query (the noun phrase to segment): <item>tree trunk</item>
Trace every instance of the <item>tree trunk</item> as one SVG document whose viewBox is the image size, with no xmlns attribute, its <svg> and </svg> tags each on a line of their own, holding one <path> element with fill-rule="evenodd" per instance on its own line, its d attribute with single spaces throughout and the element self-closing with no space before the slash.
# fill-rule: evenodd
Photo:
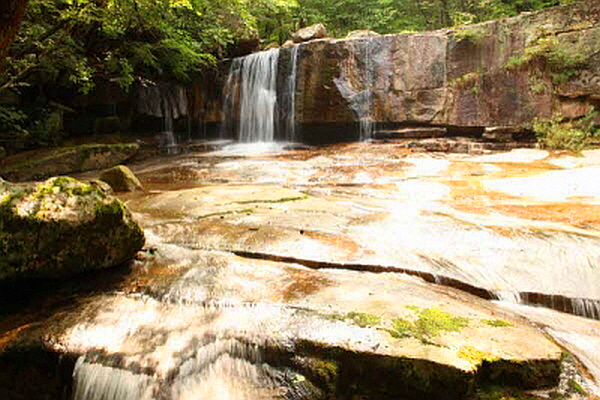
<svg viewBox="0 0 600 400">
<path fill-rule="evenodd" d="M 27 0 L 0 0 L 0 74 L 3 70 L 3 63 L 14 38 L 19 28 L 21 20 L 25 12 Z"/>
</svg>

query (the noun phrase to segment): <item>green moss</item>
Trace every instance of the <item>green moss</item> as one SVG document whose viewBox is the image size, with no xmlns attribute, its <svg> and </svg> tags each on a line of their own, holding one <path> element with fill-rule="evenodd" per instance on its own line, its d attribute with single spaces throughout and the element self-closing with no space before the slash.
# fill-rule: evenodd
<svg viewBox="0 0 600 400">
<path fill-rule="evenodd" d="M 370 326 L 376 326 L 381 324 L 382 320 L 380 316 L 362 312 L 349 312 L 345 314 L 334 313 L 327 316 L 328 318 L 354 324 L 364 328 Z"/>
<path fill-rule="evenodd" d="M 47 195 L 51 195 L 57 193 L 63 193 L 69 196 L 84 196 L 96 194 L 101 198 L 105 196 L 103 192 L 89 184 L 83 183 L 71 177 L 65 176 L 59 176 L 61 177 L 52 178 L 42 183 L 37 185 L 34 194 L 35 197 L 39 199 Z"/>
<path fill-rule="evenodd" d="M 568 383 L 569 387 L 573 392 L 583 396 L 588 396 L 587 392 L 578 382 L 573 379 L 569 379 Z"/>
<path fill-rule="evenodd" d="M 100 215 L 115 216 L 122 217 L 126 213 L 126 209 L 124 204 L 117 199 L 115 199 L 111 202 L 107 203 L 102 202 L 97 205 L 94 211 L 96 215 Z"/>
<path fill-rule="evenodd" d="M 458 351 L 458 357 L 464 359 L 468 361 L 474 365 L 480 365 L 483 361 L 487 361 L 491 362 L 499 360 L 500 358 L 494 354 L 478 350 L 471 346 L 461 346 Z"/>
<path fill-rule="evenodd" d="M 396 318 L 392 320 L 392 329 L 387 330 L 393 337 L 400 338 L 414 337 L 425 343 L 431 343 L 430 340 L 437 337 L 446 332 L 457 332 L 468 326 L 469 322 L 468 318 L 456 316 L 435 307 L 424 309 L 416 309 L 418 316 L 417 320 L 411 321 L 401 318 Z"/>
<path fill-rule="evenodd" d="M 376 315 L 360 312 L 350 312 L 346 314 L 346 320 L 350 320 L 353 323 L 361 327 L 374 326 L 381 324 L 381 317 Z"/>
<path fill-rule="evenodd" d="M 517 390 L 513 388 L 509 388 L 496 386 L 486 386 L 486 387 L 477 388 L 476 397 L 479 400 L 530 400 L 532 397 Z"/>
<path fill-rule="evenodd" d="M 388 331 L 392 337 L 399 338 L 407 338 L 416 336 L 413 322 L 407 320 L 402 318 L 396 318 L 392 320 L 392 329 Z"/>
<path fill-rule="evenodd" d="M 510 58 L 504 66 L 508 69 L 519 68 L 537 60 L 542 61 L 549 65 L 554 74 L 562 78 L 568 79 L 583 65 L 586 59 L 587 50 L 581 48 L 577 46 L 562 43 L 553 35 L 541 37 L 534 41 L 523 50 L 522 54 Z"/>
<path fill-rule="evenodd" d="M 500 319 L 485 319 L 481 321 L 489 326 L 496 327 L 512 327 L 512 325 L 510 322 Z"/>
<path fill-rule="evenodd" d="M 547 89 L 547 87 L 545 83 L 538 82 L 531 87 L 531 90 L 533 93 L 538 95 L 544 93 Z"/>
</svg>

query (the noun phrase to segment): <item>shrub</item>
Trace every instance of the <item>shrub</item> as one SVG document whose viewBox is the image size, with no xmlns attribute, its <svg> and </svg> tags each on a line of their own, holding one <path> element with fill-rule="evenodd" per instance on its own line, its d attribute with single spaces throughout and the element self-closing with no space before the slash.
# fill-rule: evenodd
<svg viewBox="0 0 600 400">
<path fill-rule="evenodd" d="M 539 143 L 543 148 L 559 150 L 567 150 L 577 152 L 582 150 L 590 145 L 590 141 L 597 135 L 594 120 L 596 112 L 592 109 L 585 118 L 578 121 L 564 121 L 561 115 L 555 115 L 552 119 L 546 120 L 537 119 L 533 124 L 533 128 L 536 133 Z"/>
</svg>

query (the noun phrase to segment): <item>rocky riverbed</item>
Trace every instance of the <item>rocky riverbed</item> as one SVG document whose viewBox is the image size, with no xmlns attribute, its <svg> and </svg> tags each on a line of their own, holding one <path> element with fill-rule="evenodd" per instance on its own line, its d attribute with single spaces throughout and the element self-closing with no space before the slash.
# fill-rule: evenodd
<svg viewBox="0 0 600 400">
<path fill-rule="evenodd" d="M 146 232 L 146 249 L 130 269 L 116 271 L 109 284 L 80 292 L 72 302 L 46 300 L 46 313 L 25 308 L 2 319 L 2 365 L 14 365 L 34 348 L 61 357 L 62 368 L 47 387 L 56 387 L 54 399 L 219 399 L 330 398 L 347 399 L 498 398 L 524 392 L 539 397 L 588 398 L 598 391 L 595 383 L 600 377 L 600 360 L 595 350 L 600 342 L 600 186 L 596 180 L 600 169 L 600 151 L 588 151 L 576 156 L 529 149 L 482 155 L 413 152 L 400 141 L 384 144 L 355 144 L 296 150 L 275 148 L 247 152 L 240 146 L 149 160 L 131 166 L 147 191 L 120 195 Z M 18 371 L 0 377 L 5 384 L 19 378 Z M 96 173 L 87 173 L 79 179 L 95 178 Z"/>
</svg>

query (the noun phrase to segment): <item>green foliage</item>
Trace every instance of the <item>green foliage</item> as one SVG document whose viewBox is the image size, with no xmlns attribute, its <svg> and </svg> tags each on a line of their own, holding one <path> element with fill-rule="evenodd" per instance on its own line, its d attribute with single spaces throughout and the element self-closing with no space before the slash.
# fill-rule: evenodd
<svg viewBox="0 0 600 400">
<path fill-rule="evenodd" d="M 476 44 L 480 42 L 486 35 L 486 32 L 482 28 L 472 27 L 465 28 L 457 29 L 454 35 L 458 41 L 467 41 Z"/>
<path fill-rule="evenodd" d="M 368 29 L 383 33 L 426 30 L 477 23 L 488 20 L 513 16 L 525 11 L 533 11 L 559 4 L 559 0 L 497 0 L 475 1 L 450 0 L 298 0 L 298 6 L 295 17 L 304 25 L 320 22 L 325 23 L 333 36 L 344 36 L 351 31 L 361 29 Z"/>
<path fill-rule="evenodd" d="M 511 57 L 506 64 L 506 68 L 518 68 L 534 61 L 539 61 L 547 64 L 553 73 L 558 75 L 567 80 L 585 61 L 585 54 L 575 46 L 559 42 L 555 35 L 550 35 L 542 34 L 542 36 L 527 46 L 521 55 Z"/>
<path fill-rule="evenodd" d="M 26 133 L 25 124 L 27 119 L 27 115 L 23 112 L 13 107 L 4 106 L 0 106 L 0 132 Z"/>
<path fill-rule="evenodd" d="M 435 307 L 424 309 L 415 309 L 419 317 L 413 321 L 401 318 L 396 318 L 392 320 L 392 329 L 387 330 L 393 337 L 402 338 L 414 337 L 425 343 L 430 343 L 431 339 L 435 338 L 446 332 L 457 332 L 468 326 L 469 322 L 468 318 L 454 316 L 451 314 Z"/>
<path fill-rule="evenodd" d="M 242 0 L 229 0 L 218 2 L 210 0 L 108 0 L 100 1 L 78 0 L 30 0 L 26 15 L 8 58 L 6 71 L 0 77 L 0 90 L 16 90 L 31 85 L 52 84 L 76 89 L 87 95 L 99 79 L 116 81 L 125 91 L 131 86 L 136 78 L 187 81 L 196 73 L 215 65 L 216 57 L 223 55 L 229 45 L 235 41 L 252 35 L 254 18 L 247 11 L 247 3 Z"/>
<path fill-rule="evenodd" d="M 538 119 L 533 123 L 533 128 L 536 133 L 541 146 L 548 149 L 565 150 L 577 152 L 582 150 L 589 146 L 592 139 L 597 136 L 595 121 L 596 113 L 592 108 L 586 117 L 578 121 L 565 121 L 561 115 L 555 115 L 552 119 L 546 120 L 542 119 Z"/>
</svg>

